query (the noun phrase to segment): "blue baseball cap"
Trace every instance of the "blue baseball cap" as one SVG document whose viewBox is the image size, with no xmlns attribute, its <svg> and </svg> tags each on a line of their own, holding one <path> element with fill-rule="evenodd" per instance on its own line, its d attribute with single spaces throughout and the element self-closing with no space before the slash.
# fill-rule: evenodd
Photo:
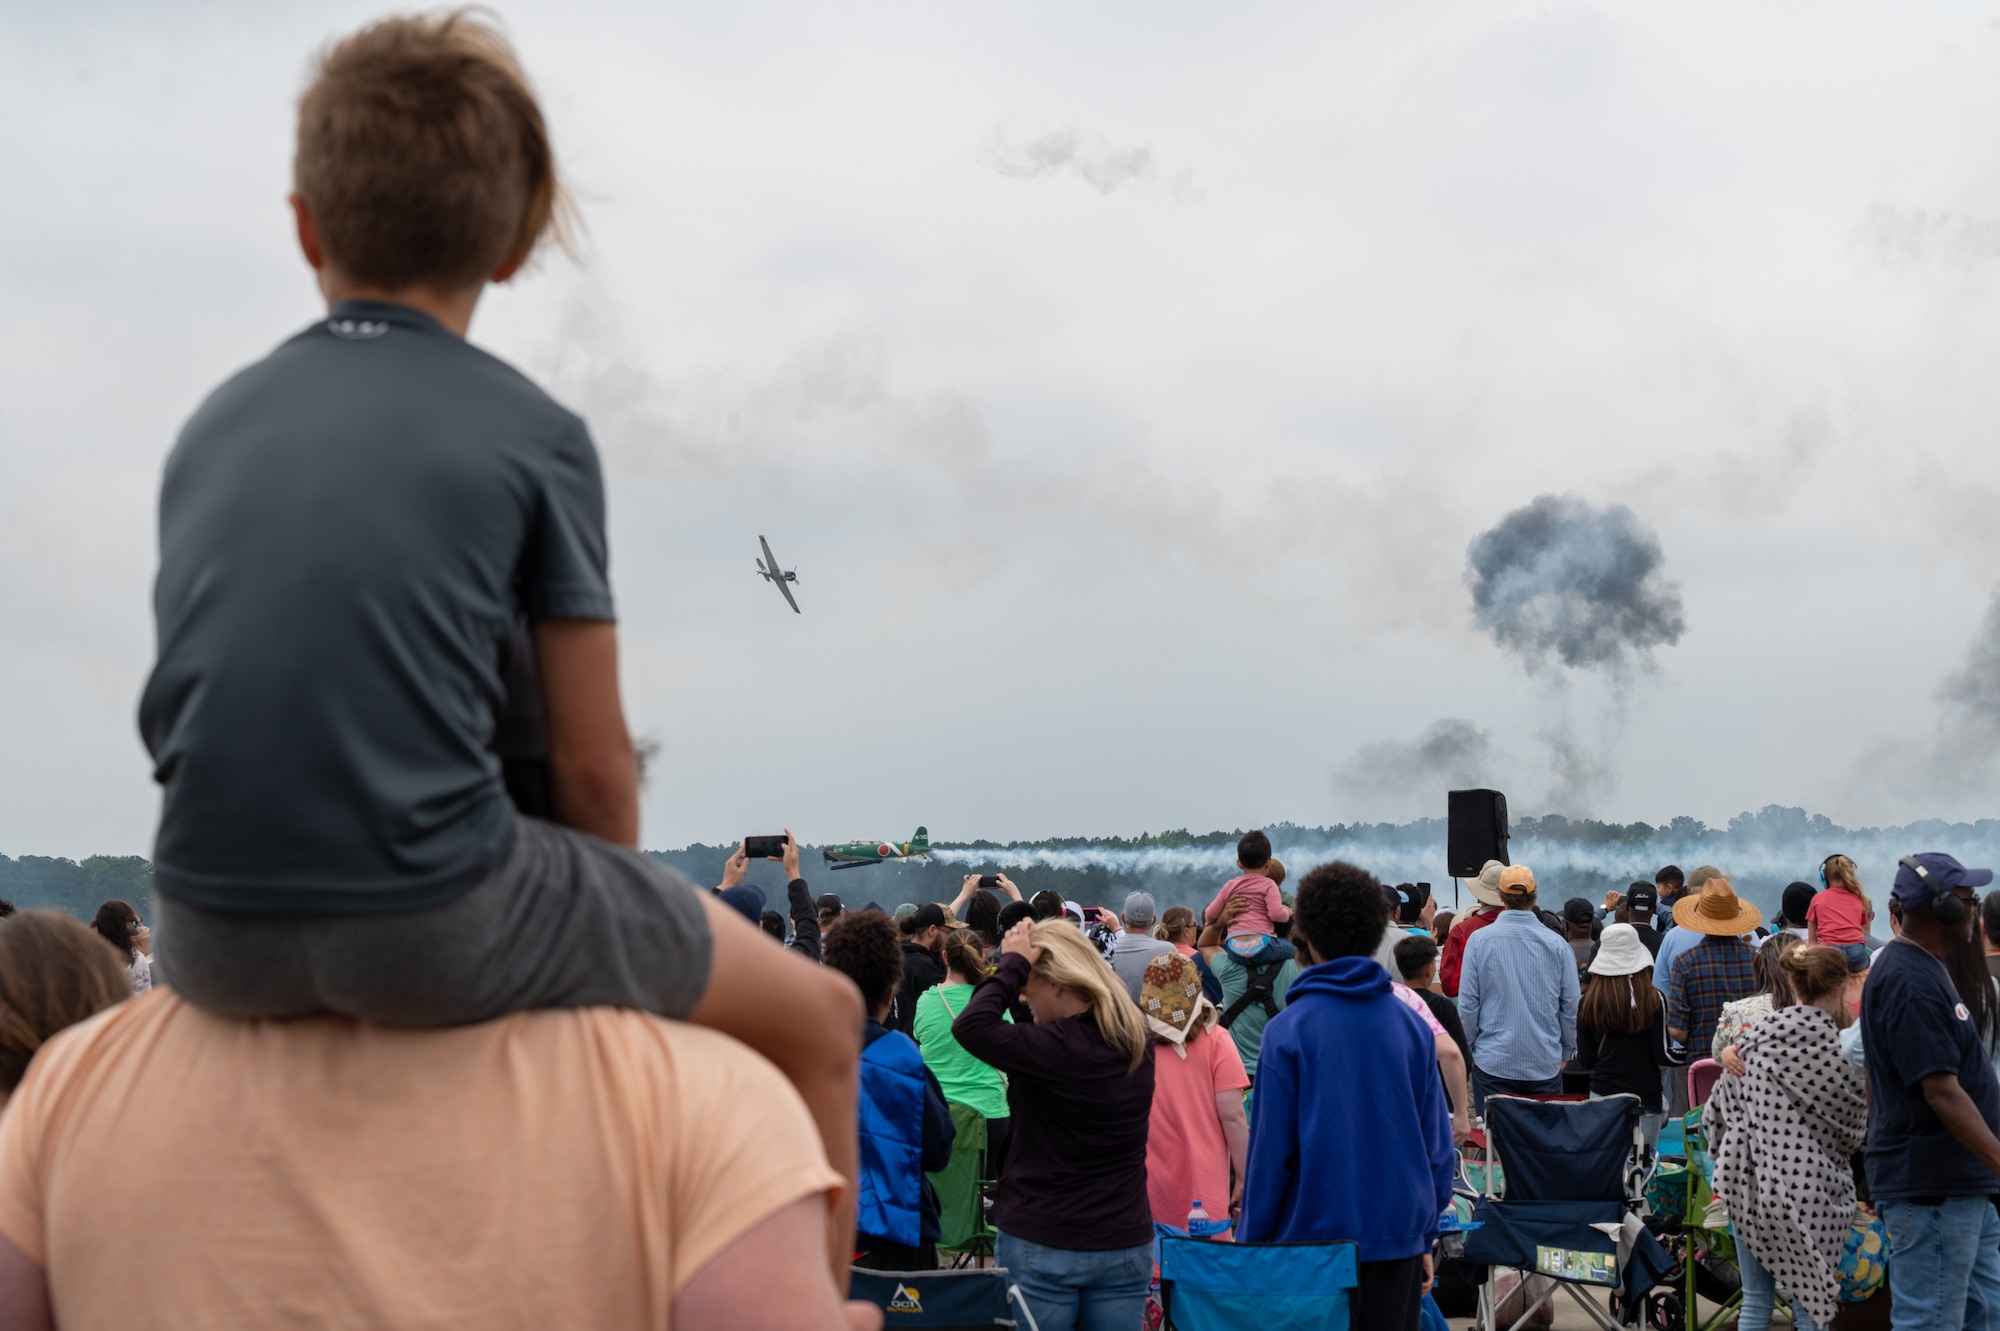
<svg viewBox="0 0 2000 1331">
<path fill-rule="evenodd" d="M 745 884 L 723 890 L 717 894 L 722 902 L 740 913 L 753 925 L 759 925 L 766 899 L 762 890 L 753 884 Z"/>
<path fill-rule="evenodd" d="M 1925 852 L 1906 857 L 1924 867 L 1921 874 L 1908 862 L 1899 864 L 1891 891 L 1892 896 L 1907 909 L 1925 905 L 1938 895 L 1950 892 L 1961 886 L 1982 888 L 1993 881 L 1993 870 L 1985 868 L 1966 868 L 1952 855 L 1936 852 Z"/>
</svg>

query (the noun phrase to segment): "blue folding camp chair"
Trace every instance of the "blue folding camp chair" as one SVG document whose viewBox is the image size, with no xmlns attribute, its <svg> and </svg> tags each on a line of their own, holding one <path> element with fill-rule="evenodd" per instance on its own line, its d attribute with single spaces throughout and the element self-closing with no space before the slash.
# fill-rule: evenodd
<svg viewBox="0 0 2000 1331">
<path fill-rule="evenodd" d="M 1348 1331 L 1350 1296 L 1359 1276 L 1356 1249 L 1352 1242 L 1252 1244 L 1229 1243 L 1168 1234 L 1159 1238 L 1161 1293 L 1168 1326 L 1173 1331 Z"/>
<path fill-rule="evenodd" d="M 1669 1274 L 1674 1263 L 1639 1217 L 1654 1158 L 1642 1139 L 1639 1099 L 1628 1094 L 1581 1102 L 1550 1102 L 1512 1096 L 1492 1096 L 1486 1101 L 1487 1182 L 1472 1206 L 1476 1228 L 1465 1236 L 1464 1260 L 1481 1268 L 1510 1267 L 1545 1279 L 1550 1285 L 1507 1329 L 1514 1331 L 1562 1289 L 1607 1331 L 1636 1321 L 1645 1293 Z M 1483 1331 L 1498 1331 L 1498 1305 L 1490 1277 L 1480 1286 L 1479 1315 Z M 1584 1292 L 1593 1286 L 1614 1292 L 1614 1307 L 1603 1306 Z"/>
<path fill-rule="evenodd" d="M 1005 1268 L 962 1269 L 893 1273 L 851 1267 L 850 1272 L 850 1298 L 868 1301 L 883 1309 L 885 1329 L 919 1331 L 971 1331 L 1020 1326 L 1037 1331 L 1033 1318 Z M 1017 1323 L 1010 1315 L 1010 1305 L 1020 1309 L 1022 1319 Z"/>
</svg>

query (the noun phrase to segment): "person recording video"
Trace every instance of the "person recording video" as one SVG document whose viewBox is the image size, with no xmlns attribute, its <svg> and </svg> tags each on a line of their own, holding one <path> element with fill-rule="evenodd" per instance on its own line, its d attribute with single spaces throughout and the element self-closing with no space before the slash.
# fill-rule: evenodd
<svg viewBox="0 0 2000 1331">
<path fill-rule="evenodd" d="M 742 885 L 752 859 L 780 859 L 787 881 L 788 911 L 792 927 L 792 938 L 783 946 L 816 963 L 822 960 L 822 933 L 818 909 L 800 872 L 799 848 L 788 828 L 782 838 L 749 837 L 724 864 L 722 881 L 715 893 L 755 922 L 759 922 L 765 905 L 761 889 Z"/>
</svg>

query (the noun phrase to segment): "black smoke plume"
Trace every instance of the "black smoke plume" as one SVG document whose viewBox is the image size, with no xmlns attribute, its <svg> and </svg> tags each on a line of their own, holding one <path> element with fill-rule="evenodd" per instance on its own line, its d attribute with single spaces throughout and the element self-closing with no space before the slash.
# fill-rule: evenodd
<svg viewBox="0 0 2000 1331">
<path fill-rule="evenodd" d="M 1941 687 L 1940 697 L 1952 717 L 1952 731 L 1966 735 L 1982 750 L 1989 750 L 1996 735 L 2000 735 L 2000 592 L 1996 592 L 1985 611 L 1979 630 L 1970 645 L 1965 662 Z"/>
<path fill-rule="evenodd" d="M 1679 588 L 1661 575 L 1662 551 L 1658 538 L 1623 504 L 1598 508 L 1573 495 L 1540 495 L 1470 543 L 1465 581 L 1472 595 L 1475 622 L 1532 671 L 1546 667 L 1552 658 L 1568 669 L 1604 669 L 1616 675 L 1651 665 L 1653 650 L 1677 642 L 1686 627 Z"/>
<path fill-rule="evenodd" d="M 1442 790 L 1482 786 L 1496 778 L 1496 756 L 1491 734 L 1465 718 L 1447 717 L 1435 721 L 1412 741 L 1385 741 L 1364 745 L 1334 777 L 1335 788 L 1371 815 L 1436 809 L 1442 802 Z"/>
</svg>

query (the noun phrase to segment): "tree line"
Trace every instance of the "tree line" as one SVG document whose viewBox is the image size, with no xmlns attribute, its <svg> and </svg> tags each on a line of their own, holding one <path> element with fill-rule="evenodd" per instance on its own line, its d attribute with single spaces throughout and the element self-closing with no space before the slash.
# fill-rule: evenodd
<svg viewBox="0 0 2000 1331">
<path fill-rule="evenodd" d="M 10 901 L 18 908 L 51 908 L 65 911 L 85 921 L 91 920 L 104 900 L 121 899 L 134 906 L 144 920 L 152 917 L 151 864 L 140 856 L 91 856 L 80 862 L 64 858 L 26 855 L 14 859 L 0 853 L 0 897 Z"/>
</svg>

